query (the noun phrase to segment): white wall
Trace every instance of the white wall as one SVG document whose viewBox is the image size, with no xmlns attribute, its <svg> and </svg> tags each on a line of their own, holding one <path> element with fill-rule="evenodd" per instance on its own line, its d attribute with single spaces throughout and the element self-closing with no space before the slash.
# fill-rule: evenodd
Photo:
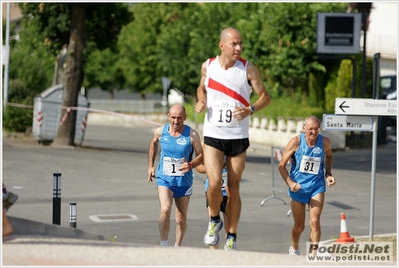
<svg viewBox="0 0 399 268">
<path fill-rule="evenodd" d="M 272 120 L 255 116 L 251 118 L 251 123 L 249 131 L 249 138 L 251 143 L 279 147 L 284 149 L 291 138 L 303 132 L 303 119 L 290 118 L 286 119 L 280 117 L 276 123 Z M 168 118 L 166 118 L 159 115 L 136 115 L 95 113 L 90 112 L 88 115 L 88 124 L 99 125 L 116 125 L 128 127 L 132 127 L 142 125 L 151 125 L 158 126 Z M 320 134 L 324 135 L 330 139 L 332 144 L 332 149 L 337 150 L 346 148 L 346 131 L 323 131 L 321 128 Z M 195 126 L 195 128 L 202 136 L 203 130 L 203 124 L 195 124 L 191 122 L 187 122 L 188 125 Z"/>
</svg>

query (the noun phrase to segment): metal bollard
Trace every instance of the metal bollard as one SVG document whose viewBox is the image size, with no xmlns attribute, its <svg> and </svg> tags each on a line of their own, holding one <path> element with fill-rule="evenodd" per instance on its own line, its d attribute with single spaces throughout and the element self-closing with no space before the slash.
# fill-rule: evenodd
<svg viewBox="0 0 399 268">
<path fill-rule="evenodd" d="M 72 228 L 76 228 L 77 222 L 77 210 L 76 203 L 70 203 L 70 227 Z"/>
<path fill-rule="evenodd" d="M 61 221 L 61 173 L 53 173 L 53 219 L 52 223 L 60 225 Z"/>
</svg>

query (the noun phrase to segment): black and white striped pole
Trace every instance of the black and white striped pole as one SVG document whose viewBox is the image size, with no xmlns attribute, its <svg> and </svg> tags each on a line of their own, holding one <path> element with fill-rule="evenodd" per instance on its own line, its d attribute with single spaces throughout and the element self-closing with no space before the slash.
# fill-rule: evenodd
<svg viewBox="0 0 399 268">
<path fill-rule="evenodd" d="M 72 228 L 76 228 L 77 222 L 77 208 L 76 203 L 70 203 L 70 227 Z"/>
<path fill-rule="evenodd" d="M 53 173 L 53 219 L 52 223 L 60 225 L 61 223 L 61 173 Z"/>
</svg>

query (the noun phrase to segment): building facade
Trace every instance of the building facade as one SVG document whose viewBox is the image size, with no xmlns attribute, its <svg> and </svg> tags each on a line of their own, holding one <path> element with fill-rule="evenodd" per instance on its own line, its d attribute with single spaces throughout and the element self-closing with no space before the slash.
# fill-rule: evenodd
<svg viewBox="0 0 399 268">
<path fill-rule="evenodd" d="M 372 10 L 369 17 L 369 25 L 366 37 L 366 56 L 372 58 L 375 53 L 380 53 L 380 57 L 381 76 L 386 75 L 396 75 L 397 71 L 397 62 L 398 40 L 398 17 L 399 11 L 397 2 L 373 2 Z M 360 44 L 364 44 L 362 40 Z"/>
</svg>

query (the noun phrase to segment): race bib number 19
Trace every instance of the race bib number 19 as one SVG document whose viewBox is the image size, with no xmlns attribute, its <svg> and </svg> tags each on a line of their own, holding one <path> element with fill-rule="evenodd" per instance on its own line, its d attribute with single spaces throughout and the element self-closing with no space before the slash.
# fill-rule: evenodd
<svg viewBox="0 0 399 268">
<path fill-rule="evenodd" d="M 167 176 L 183 176 L 184 174 L 184 172 L 180 171 L 179 168 L 184 164 L 183 159 L 179 159 L 167 157 L 164 157 L 163 166 L 163 174 Z"/>
<path fill-rule="evenodd" d="M 210 120 L 211 123 L 216 126 L 224 126 L 231 127 L 238 126 L 239 122 L 238 120 L 233 117 L 233 111 L 234 111 L 236 107 L 235 105 L 235 101 L 227 100 L 228 101 L 219 100 L 215 100 L 212 104 L 212 116 Z"/>
<path fill-rule="evenodd" d="M 317 157 L 303 156 L 302 159 L 300 166 L 300 172 L 312 174 L 318 174 L 319 172 L 320 167 L 321 159 L 320 157 Z"/>
</svg>

